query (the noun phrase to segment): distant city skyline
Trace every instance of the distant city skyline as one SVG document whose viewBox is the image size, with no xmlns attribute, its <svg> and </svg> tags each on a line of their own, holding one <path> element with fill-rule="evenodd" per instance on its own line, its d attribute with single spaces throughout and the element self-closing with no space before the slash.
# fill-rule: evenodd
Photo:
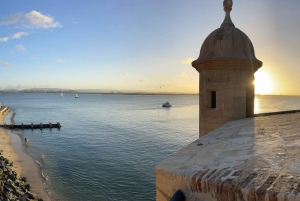
<svg viewBox="0 0 300 201">
<path fill-rule="evenodd" d="M 198 57 L 202 43 L 209 34 L 220 26 L 224 19 L 223 0 L 214 1 L 194 0 L 187 1 L 175 0 L 160 1 L 156 0 L 130 0 L 126 1 L 114 0 L 66 1 L 52 0 L 10 1 L 6 0 L 0 2 L 0 65 L 2 78 L 0 82 L 0 89 L 53 88 L 82 89 L 98 89 L 116 91 L 131 91 L 179 93 L 199 93 L 199 73 L 189 64 Z M 267 94 L 300 95 L 299 63 L 300 43 L 298 36 L 299 31 L 298 20 L 300 16 L 300 2 L 295 0 L 285 1 L 276 0 L 252 1 L 239 1 L 235 0 L 231 14 L 232 20 L 236 27 L 248 35 L 254 46 L 256 57 L 263 62 L 263 66 L 256 74 L 256 93 Z"/>
</svg>

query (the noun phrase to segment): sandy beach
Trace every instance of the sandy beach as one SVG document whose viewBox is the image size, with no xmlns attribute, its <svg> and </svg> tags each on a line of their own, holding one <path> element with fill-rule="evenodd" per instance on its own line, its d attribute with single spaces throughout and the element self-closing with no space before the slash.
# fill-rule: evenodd
<svg viewBox="0 0 300 201">
<path fill-rule="evenodd" d="M 14 150 L 12 146 L 11 139 L 10 137 L 4 128 L 0 128 L 0 140 L 1 138 L 0 145 L 0 151 L 1 151 L 3 156 L 8 159 L 15 164 L 14 165 L 11 169 L 15 170 L 20 176 L 22 172 L 21 164 L 20 166 L 18 155 L 14 152 Z M 8 111 L 1 115 L 0 113 L 0 124 L 4 124 L 4 119 L 7 114 L 10 111 L 8 110 Z"/>
<path fill-rule="evenodd" d="M 30 156 L 23 151 L 26 150 L 27 146 L 30 146 L 30 142 L 26 146 L 22 141 L 18 135 L 11 133 L 11 131 L 0 128 L 0 149 L 2 156 L 6 158 L 11 162 L 13 162 L 12 170 L 17 172 L 18 177 L 26 177 L 27 181 L 31 186 L 30 191 L 35 195 L 37 199 L 41 198 L 45 201 L 50 201 L 50 199 L 46 193 L 43 188 L 43 184 L 44 178 L 42 178 L 41 172 L 38 166 L 31 156 Z M 10 111 L 8 109 L 4 114 L 0 115 L 0 124 L 3 124 L 5 117 Z"/>
</svg>

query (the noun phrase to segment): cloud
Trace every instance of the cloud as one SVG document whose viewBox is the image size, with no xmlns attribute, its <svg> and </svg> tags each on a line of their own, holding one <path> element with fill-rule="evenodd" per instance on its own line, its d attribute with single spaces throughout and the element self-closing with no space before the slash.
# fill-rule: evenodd
<svg viewBox="0 0 300 201">
<path fill-rule="evenodd" d="M 72 18 L 72 24 L 78 24 L 79 22 L 74 19 L 76 18 Z"/>
<path fill-rule="evenodd" d="M 4 62 L 0 61 L 0 66 L 10 67 L 13 66 L 9 63 Z"/>
<path fill-rule="evenodd" d="M 188 75 L 184 72 L 181 73 L 175 76 L 180 77 L 188 77 Z"/>
<path fill-rule="evenodd" d="M 125 77 L 129 75 L 130 74 L 126 73 L 124 75 Z"/>
<path fill-rule="evenodd" d="M 139 80 L 138 81 L 138 82 L 142 82 L 142 83 L 147 81 L 145 80 L 141 80 L 143 79 Z"/>
<path fill-rule="evenodd" d="M 31 11 L 31 12 L 25 14 L 21 13 L 17 13 L 6 16 L 3 21 L 0 22 L 0 26 L 3 25 L 7 25 L 20 23 L 22 27 L 29 28 L 46 28 L 44 29 L 52 28 L 61 27 L 61 24 L 59 22 L 55 21 L 53 17 L 49 15 L 44 15 L 39 12 L 35 11 Z"/>
<path fill-rule="evenodd" d="M 54 59 L 54 61 L 59 63 L 66 62 L 65 60 L 59 59 Z"/>
<path fill-rule="evenodd" d="M 19 51 L 25 51 L 26 49 L 23 45 L 19 44 L 15 44 L 17 45 L 15 46 L 18 52 Z"/>
<path fill-rule="evenodd" d="M 26 32 L 18 32 L 16 33 L 11 37 L 12 39 L 21 38 L 21 36 L 26 36 L 30 34 Z"/>
<path fill-rule="evenodd" d="M 52 28 L 61 27 L 60 23 L 55 21 L 53 17 L 41 14 L 41 13 L 36 11 L 32 11 L 24 15 L 25 19 L 33 26 L 37 28 L 41 27 L 44 28 Z"/>
<path fill-rule="evenodd" d="M 183 64 L 191 64 L 191 62 L 195 59 L 191 58 L 188 58 L 184 59 L 180 62 Z"/>
<path fill-rule="evenodd" d="M 5 38 L 0 38 L 0 42 L 4 42 L 2 41 L 7 42 L 9 38 L 7 37 L 3 37 Z"/>
<path fill-rule="evenodd" d="M 9 38 L 9 37 L 0 38 L 0 42 L 4 42 L 2 41 L 6 42 L 10 39 L 14 39 L 21 38 L 21 36 L 25 36 L 30 34 L 26 32 L 18 32 L 16 33 Z"/>
<path fill-rule="evenodd" d="M 16 14 L 11 14 L 5 17 L 4 16 L 4 21 L 0 22 L 0 25 L 8 25 L 16 23 L 18 23 L 20 20 L 21 22 L 22 16 L 24 14 L 20 13 L 14 13 Z"/>
</svg>

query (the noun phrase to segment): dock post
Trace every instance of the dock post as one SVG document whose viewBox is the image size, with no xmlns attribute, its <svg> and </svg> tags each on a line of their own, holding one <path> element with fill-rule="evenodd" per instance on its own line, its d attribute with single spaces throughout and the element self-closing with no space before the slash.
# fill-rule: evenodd
<svg viewBox="0 0 300 201">
<path fill-rule="evenodd" d="M 31 129 L 33 129 L 33 122 L 31 122 Z"/>
<path fill-rule="evenodd" d="M 44 127 L 42 126 L 42 122 L 40 122 L 40 128 Z"/>
<path fill-rule="evenodd" d="M 4 128 L 6 128 L 6 123 L 4 123 Z"/>
<path fill-rule="evenodd" d="M 52 128 L 52 124 L 53 123 L 49 122 L 49 127 Z"/>
<path fill-rule="evenodd" d="M 11 125 L 11 128 L 15 127 L 14 126 L 13 122 Z"/>
<path fill-rule="evenodd" d="M 22 130 L 24 127 L 24 125 L 22 121 Z"/>
</svg>

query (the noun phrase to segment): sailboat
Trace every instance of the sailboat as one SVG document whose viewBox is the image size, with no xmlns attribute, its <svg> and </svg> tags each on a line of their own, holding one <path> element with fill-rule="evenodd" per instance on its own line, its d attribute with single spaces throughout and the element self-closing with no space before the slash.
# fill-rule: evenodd
<svg viewBox="0 0 300 201">
<path fill-rule="evenodd" d="M 63 97 L 63 93 L 61 92 L 60 96 Z"/>
<path fill-rule="evenodd" d="M 78 94 L 76 92 L 75 98 L 78 98 Z"/>
</svg>

